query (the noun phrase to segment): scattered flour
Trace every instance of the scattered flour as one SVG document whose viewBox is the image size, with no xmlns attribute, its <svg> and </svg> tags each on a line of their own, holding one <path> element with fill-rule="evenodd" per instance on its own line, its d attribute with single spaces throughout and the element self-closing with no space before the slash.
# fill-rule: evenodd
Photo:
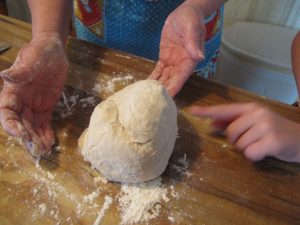
<svg viewBox="0 0 300 225">
<path fill-rule="evenodd" d="M 167 196 L 167 188 L 163 187 L 162 188 L 161 179 L 160 177 L 151 181 L 138 184 L 121 184 L 121 192 L 118 198 L 119 206 L 121 213 L 121 217 L 122 221 L 121 224 L 131 224 L 145 222 L 151 219 L 155 218 L 159 215 L 161 206 L 159 203 L 162 201 L 168 202 L 170 200 Z"/>
<path fill-rule="evenodd" d="M 168 220 L 172 223 L 176 222 L 175 221 L 174 217 L 170 216 L 168 216 Z"/>
<path fill-rule="evenodd" d="M 51 172 L 47 171 L 47 177 L 51 180 L 53 180 L 55 177 Z"/>
<path fill-rule="evenodd" d="M 86 203 L 90 204 L 94 202 L 95 199 L 99 196 L 100 192 L 101 191 L 97 190 L 93 192 L 88 195 L 84 196 L 83 198 L 83 202 Z"/>
<path fill-rule="evenodd" d="M 38 194 L 38 190 L 35 186 L 32 190 L 33 196 L 36 196 L 37 192 Z"/>
<path fill-rule="evenodd" d="M 182 167 L 185 169 L 187 169 L 189 165 L 189 163 L 187 161 L 186 154 L 184 154 L 184 156 L 177 161 L 182 165 Z"/>
<path fill-rule="evenodd" d="M 8 136 L 5 142 L 5 145 L 7 152 L 11 149 L 9 148 L 13 148 L 17 145 L 16 144 L 15 140 L 16 142 L 15 138 L 11 137 L 13 136 Z"/>
<path fill-rule="evenodd" d="M 75 206 L 76 206 L 76 219 L 79 219 L 88 214 L 92 211 L 100 207 L 95 201 L 100 195 L 100 190 L 96 190 L 82 197 L 71 193 L 61 184 L 55 179 L 56 177 L 54 174 L 48 171 L 44 171 L 40 166 L 37 172 L 29 175 L 31 179 L 37 182 L 35 186 L 32 190 L 32 193 L 34 197 L 33 200 L 30 200 L 34 205 L 39 202 L 43 199 L 43 193 L 47 193 L 49 200 L 49 207 L 45 203 L 37 205 L 37 211 L 33 212 L 33 217 L 36 218 L 45 214 L 48 211 L 45 209 L 49 208 L 48 212 L 53 219 L 55 219 L 56 223 L 61 223 L 60 219 L 59 200 L 60 196 L 63 196 Z"/>
<path fill-rule="evenodd" d="M 106 211 L 110 206 L 112 204 L 113 200 L 110 196 L 105 196 L 104 199 L 105 200 L 103 205 L 94 223 L 94 225 L 99 225 L 101 222 Z"/>
<path fill-rule="evenodd" d="M 43 216 L 48 216 L 52 218 L 56 224 L 75 224 L 85 216 L 97 215 L 94 225 L 101 224 L 106 213 L 114 200 L 111 196 L 104 196 L 104 202 L 102 206 L 95 201 L 101 195 L 101 190 L 97 189 L 94 191 L 83 196 L 69 192 L 59 180 L 59 175 L 38 167 L 34 173 L 28 173 L 28 177 L 35 182 L 35 186 L 31 189 L 32 197 L 24 200 L 24 204 L 33 206 L 33 211 L 32 216 L 33 220 L 40 218 Z M 118 203 L 121 219 L 121 224 L 147 223 L 150 220 L 159 216 L 161 209 L 161 202 L 168 202 L 170 197 L 173 199 L 180 199 L 179 193 L 175 192 L 175 184 L 168 187 L 162 185 L 162 180 L 160 177 L 148 182 L 137 184 L 121 184 L 121 190 L 119 195 L 115 197 L 115 198 Z M 75 206 L 75 214 L 66 218 L 62 215 L 59 200 L 62 196 L 72 204 Z M 174 217 L 170 214 L 167 219 L 172 223 Z M 95 177 L 96 182 L 101 181 L 101 177 Z M 186 162 L 186 157 L 182 158 L 182 162 Z M 46 193 L 48 201 L 44 202 Z M 95 214 L 97 210 L 99 214 Z"/>
<path fill-rule="evenodd" d="M 90 96 L 82 98 L 77 94 L 68 96 L 67 95 L 64 91 L 60 100 L 57 104 L 55 110 L 60 116 L 62 118 L 67 118 L 67 117 L 75 114 L 75 106 L 79 103 L 80 103 L 80 107 L 84 108 L 88 107 L 92 107 L 98 104 L 99 100 L 94 96 Z"/>
<path fill-rule="evenodd" d="M 170 193 L 173 198 L 177 199 L 181 198 L 180 197 L 179 193 L 175 191 L 175 189 L 174 185 L 171 185 L 170 188 L 171 189 Z"/>
<path fill-rule="evenodd" d="M 94 183 L 103 182 L 101 183 L 107 184 L 108 182 L 108 181 L 105 177 L 99 176 L 95 177 L 94 178 Z"/>
<path fill-rule="evenodd" d="M 192 176 L 192 173 L 188 172 L 187 170 L 189 166 L 189 162 L 187 161 L 186 154 L 184 154 L 184 156 L 178 160 L 178 164 L 171 164 L 171 167 L 176 170 L 179 174 L 184 175 L 186 175 L 188 177 Z"/>
<path fill-rule="evenodd" d="M 223 148 L 227 148 L 227 144 L 223 144 L 222 146 Z"/>
<path fill-rule="evenodd" d="M 62 118 L 66 118 L 75 114 L 75 107 L 79 102 L 81 107 L 83 108 L 96 106 L 99 102 L 98 98 L 94 96 L 90 96 L 83 98 L 80 99 L 80 95 L 76 94 L 68 96 L 65 91 L 63 91 L 61 100 L 57 103 L 55 110 L 60 116 Z M 111 78 L 108 79 L 100 82 L 96 82 L 95 86 L 91 89 L 94 91 L 99 93 L 103 91 L 104 92 L 109 95 L 113 94 L 113 93 L 118 90 L 116 88 L 124 87 L 134 82 L 134 78 L 131 74 L 127 73 L 120 73 L 116 74 L 115 71 L 112 75 L 116 76 L 115 77 L 111 79 Z"/>
<path fill-rule="evenodd" d="M 45 203 L 43 203 L 39 205 L 38 208 L 40 211 L 41 215 L 44 215 L 46 211 L 47 208 Z"/>
<path fill-rule="evenodd" d="M 41 157 L 35 157 L 34 159 L 35 165 L 36 167 L 40 167 L 40 161 Z"/>
<path fill-rule="evenodd" d="M 97 104 L 98 102 L 98 101 L 94 96 L 90 96 L 90 97 L 83 98 L 78 101 L 82 103 L 82 107 L 84 107 L 84 108 L 89 106 L 93 106 Z"/>
<path fill-rule="evenodd" d="M 66 110 L 61 112 L 60 114 L 61 118 L 65 118 L 69 116 L 74 114 L 74 110 L 73 110 L 77 102 L 77 100 L 79 96 L 77 95 L 67 97 L 64 91 L 62 95 L 63 96 L 62 101 L 63 102 L 59 101 L 57 104 L 57 106 L 65 106 L 66 108 Z"/>
<path fill-rule="evenodd" d="M 131 57 L 126 55 L 116 53 L 115 56 L 122 58 L 131 59 Z"/>
<path fill-rule="evenodd" d="M 60 146 L 56 145 L 54 148 L 56 152 L 61 152 L 61 148 L 62 149 Z"/>
<path fill-rule="evenodd" d="M 125 75 L 119 74 L 115 77 L 109 80 L 104 84 L 100 84 L 103 82 L 97 82 L 93 88 L 92 90 L 97 92 L 99 93 L 103 91 L 109 94 L 113 94 L 116 90 L 116 87 L 117 85 L 121 86 L 125 86 L 124 87 L 134 82 L 134 77 L 131 75 L 129 74 Z"/>
</svg>

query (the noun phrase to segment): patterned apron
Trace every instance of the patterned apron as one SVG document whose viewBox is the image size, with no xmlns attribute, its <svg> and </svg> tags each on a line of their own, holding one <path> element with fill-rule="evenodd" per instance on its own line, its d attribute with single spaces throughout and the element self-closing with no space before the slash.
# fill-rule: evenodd
<svg viewBox="0 0 300 225">
<path fill-rule="evenodd" d="M 181 4 L 184 0 L 161 0 L 157 1 L 135 0 L 74 0 L 75 22 L 76 34 L 78 38 L 92 42 L 96 44 L 109 47 L 152 60 L 157 61 L 159 54 L 159 47 L 161 32 L 165 21 L 169 14 Z M 218 55 L 221 42 L 221 36 L 223 21 L 223 6 L 206 19 L 206 25 L 205 60 L 199 63 L 196 69 L 197 73 L 206 78 L 211 78 L 215 71 L 216 67 L 216 62 Z"/>
</svg>

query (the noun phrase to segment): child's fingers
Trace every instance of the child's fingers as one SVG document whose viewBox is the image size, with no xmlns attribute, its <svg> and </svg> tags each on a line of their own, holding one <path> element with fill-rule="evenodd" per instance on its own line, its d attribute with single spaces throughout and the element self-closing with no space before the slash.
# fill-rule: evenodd
<svg viewBox="0 0 300 225">
<path fill-rule="evenodd" d="M 253 112 L 254 110 L 254 106 L 253 108 L 252 103 L 247 104 L 243 103 L 237 103 L 233 104 L 225 104 L 213 106 L 204 107 L 200 106 L 194 106 L 190 107 L 188 111 L 193 115 L 195 116 L 211 118 L 211 119 L 216 120 L 224 121 L 233 120 L 242 115 L 249 112 Z"/>
<path fill-rule="evenodd" d="M 240 136 L 235 142 L 235 146 L 236 146 L 238 150 L 243 151 L 253 144 L 264 138 L 265 134 L 266 134 L 264 129 L 260 129 L 259 126 L 260 125 L 254 125 Z"/>
<path fill-rule="evenodd" d="M 258 132 L 257 128 L 259 128 L 259 126 L 256 126 L 257 121 L 259 121 L 259 117 L 258 119 L 259 114 L 254 111 L 254 112 L 249 113 L 245 113 L 238 117 L 232 121 L 231 122 L 226 129 L 225 132 L 231 143 L 236 143 L 238 139 L 245 134 L 251 130 L 249 129 L 256 129 Z"/>
<path fill-rule="evenodd" d="M 258 161 L 263 159 L 267 156 L 271 156 L 272 149 L 273 147 L 268 139 L 269 138 L 262 138 L 245 149 L 244 154 L 246 158 L 252 161 Z"/>
</svg>

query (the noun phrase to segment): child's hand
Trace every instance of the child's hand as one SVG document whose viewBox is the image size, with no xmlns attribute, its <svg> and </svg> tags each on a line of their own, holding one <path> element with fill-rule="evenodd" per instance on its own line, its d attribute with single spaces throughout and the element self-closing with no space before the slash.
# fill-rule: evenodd
<svg viewBox="0 0 300 225">
<path fill-rule="evenodd" d="M 300 162 L 300 124 L 288 120 L 278 115 L 261 105 L 254 103 L 248 103 L 246 104 L 236 104 L 222 105 L 207 107 L 194 106 L 189 110 L 192 115 L 211 118 L 213 121 L 213 126 L 217 129 L 224 130 L 231 143 L 235 145 L 237 149 L 241 151 L 249 159 L 253 161 L 257 161 L 269 156 L 290 162 Z"/>
</svg>

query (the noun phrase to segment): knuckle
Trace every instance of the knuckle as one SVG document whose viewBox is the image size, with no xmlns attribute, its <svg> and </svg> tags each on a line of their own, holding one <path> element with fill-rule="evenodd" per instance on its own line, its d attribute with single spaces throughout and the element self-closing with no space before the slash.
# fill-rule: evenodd
<svg viewBox="0 0 300 225">
<path fill-rule="evenodd" d="M 225 129 L 225 133 L 228 138 L 232 144 L 233 142 L 234 144 L 236 137 L 235 131 L 234 127 L 230 126 L 229 126 Z"/>
<path fill-rule="evenodd" d="M 270 135 L 270 132 L 273 132 L 273 124 L 268 120 L 270 119 L 265 119 L 267 120 L 264 120 L 260 123 L 259 128 L 260 130 L 267 133 L 268 131 Z"/>
<path fill-rule="evenodd" d="M 260 119 L 259 123 L 258 124 L 259 129 L 268 134 L 274 135 L 278 135 L 278 126 L 276 122 L 276 120 L 275 122 L 271 116 L 262 116 Z"/>
<path fill-rule="evenodd" d="M 265 119 L 267 119 L 269 117 L 270 113 L 270 111 L 265 107 L 261 107 L 258 109 L 258 113 Z"/>
<path fill-rule="evenodd" d="M 236 143 L 237 144 L 235 144 L 238 149 L 242 150 L 246 148 L 247 147 L 246 143 L 243 139 L 239 139 Z"/>
</svg>

